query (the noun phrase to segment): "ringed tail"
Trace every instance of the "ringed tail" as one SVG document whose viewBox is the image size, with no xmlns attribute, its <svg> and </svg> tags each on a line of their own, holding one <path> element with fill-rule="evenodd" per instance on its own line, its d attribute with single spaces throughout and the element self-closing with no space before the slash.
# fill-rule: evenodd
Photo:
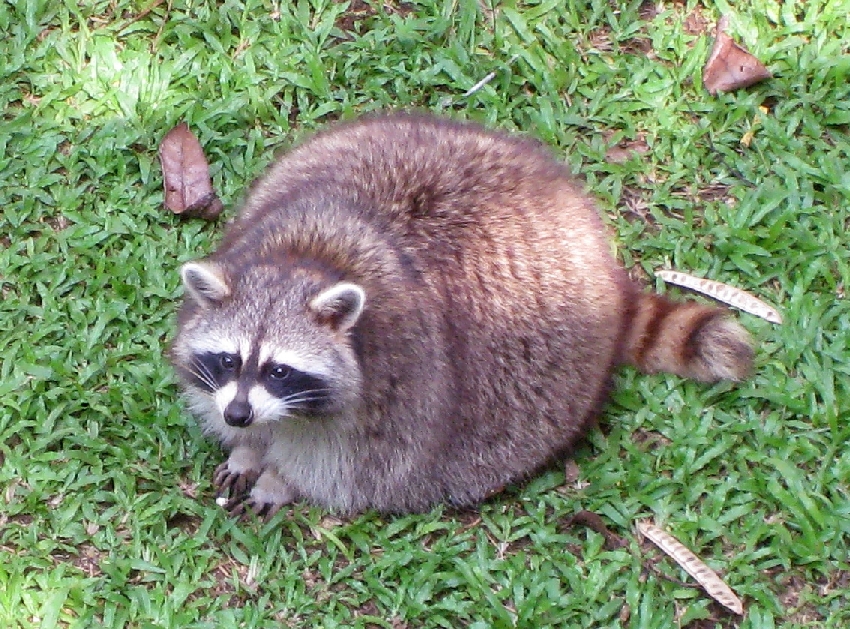
<svg viewBox="0 0 850 629">
<path fill-rule="evenodd" d="M 663 371 L 704 382 L 727 380 L 739 381 L 745 379 L 752 370 L 754 352 L 749 334 L 725 309 L 692 301 L 674 301 L 662 295 L 650 293 L 637 293 L 626 335 L 624 361 L 647 373 Z"/>
</svg>

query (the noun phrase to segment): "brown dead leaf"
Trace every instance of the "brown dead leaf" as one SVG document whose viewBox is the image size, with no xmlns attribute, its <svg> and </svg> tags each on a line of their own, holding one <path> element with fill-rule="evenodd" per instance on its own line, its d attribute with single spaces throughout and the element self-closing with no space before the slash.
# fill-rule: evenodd
<svg viewBox="0 0 850 629">
<path fill-rule="evenodd" d="M 731 611 L 739 615 L 743 615 L 743 605 L 739 598 L 723 580 L 691 551 L 670 534 L 647 521 L 637 523 L 638 531 L 662 550 L 698 582 L 711 597 Z"/>
<path fill-rule="evenodd" d="M 213 221 L 221 212 L 224 207 L 212 188 L 208 164 L 198 139 L 190 130 L 186 123 L 181 123 L 166 134 L 159 147 L 159 154 L 164 180 L 164 205 L 175 214 L 183 214 Z"/>
<path fill-rule="evenodd" d="M 782 324 L 782 318 L 779 312 L 772 306 L 741 289 L 717 281 L 701 278 L 677 271 L 661 269 L 654 274 L 666 282 L 692 290 L 708 296 L 716 300 L 776 324 Z"/>
<path fill-rule="evenodd" d="M 726 92 L 747 87 L 773 76 L 763 64 L 743 47 L 734 41 L 726 32 L 728 25 L 728 17 L 723 15 L 717 23 L 715 43 L 703 70 L 703 83 L 710 94 L 714 95 L 720 92 Z"/>
</svg>

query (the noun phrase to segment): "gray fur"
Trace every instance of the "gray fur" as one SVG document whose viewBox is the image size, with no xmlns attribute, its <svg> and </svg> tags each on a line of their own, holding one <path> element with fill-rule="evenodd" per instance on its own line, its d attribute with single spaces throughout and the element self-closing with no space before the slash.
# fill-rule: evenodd
<svg viewBox="0 0 850 629">
<path fill-rule="evenodd" d="M 208 431 L 239 455 L 216 473 L 224 492 L 259 476 L 245 503 L 255 510 L 301 498 L 344 513 L 373 508 L 396 512 L 425 510 L 436 503 L 471 504 L 532 473 L 569 450 L 594 421 L 605 398 L 612 370 L 623 361 L 707 380 L 744 377 L 753 355 L 742 329 L 716 309 L 692 304 L 685 317 L 669 326 L 680 306 L 655 295 L 650 303 L 611 256 L 607 234 L 592 202 L 545 147 L 527 139 L 425 116 L 395 114 L 337 126 L 284 155 L 251 189 L 240 214 L 209 261 L 183 270 L 187 290 L 172 355 L 191 404 Z M 310 414 L 280 406 L 243 373 L 220 398 L 242 389 L 267 405 L 247 427 L 235 428 L 222 421 L 222 401 L 192 383 L 191 356 L 218 347 L 237 352 L 245 366 L 275 354 L 322 383 L 330 400 L 321 412 Z M 721 350 L 711 349 L 718 337 L 726 343 Z"/>
</svg>

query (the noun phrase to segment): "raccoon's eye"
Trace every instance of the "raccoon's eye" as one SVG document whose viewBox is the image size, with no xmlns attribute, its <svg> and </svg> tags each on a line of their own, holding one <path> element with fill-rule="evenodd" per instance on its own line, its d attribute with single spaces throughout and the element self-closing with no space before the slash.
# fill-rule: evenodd
<svg viewBox="0 0 850 629">
<path fill-rule="evenodd" d="M 220 364 L 222 368 L 227 371 L 234 371 L 237 367 L 236 359 L 232 355 L 228 354 L 220 354 Z"/>
<path fill-rule="evenodd" d="M 284 380 L 290 375 L 291 371 L 289 367 L 282 365 L 275 365 L 269 372 L 269 378 L 276 380 Z"/>
</svg>

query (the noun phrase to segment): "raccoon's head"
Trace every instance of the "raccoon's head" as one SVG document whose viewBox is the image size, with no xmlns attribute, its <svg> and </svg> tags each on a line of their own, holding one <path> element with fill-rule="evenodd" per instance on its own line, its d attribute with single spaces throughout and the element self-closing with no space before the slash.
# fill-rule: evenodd
<svg viewBox="0 0 850 629">
<path fill-rule="evenodd" d="M 212 262 L 193 262 L 185 264 L 181 271 L 187 301 L 172 352 L 175 366 L 183 382 L 191 404 L 206 422 L 208 428 L 224 435 L 246 427 L 265 425 L 295 417 L 315 417 L 339 415 L 356 402 L 360 392 L 361 372 L 349 336 L 363 311 L 365 300 L 364 290 L 356 284 L 330 281 L 320 273 L 303 270 L 284 270 L 271 266 L 253 266 L 237 275 Z"/>
</svg>

